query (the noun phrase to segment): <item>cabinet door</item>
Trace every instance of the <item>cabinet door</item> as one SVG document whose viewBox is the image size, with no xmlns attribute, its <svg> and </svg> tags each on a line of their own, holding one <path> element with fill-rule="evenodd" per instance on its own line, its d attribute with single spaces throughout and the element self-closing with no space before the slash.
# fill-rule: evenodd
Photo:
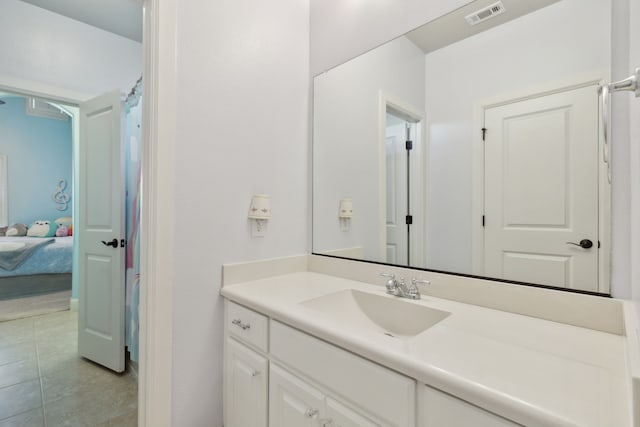
<svg viewBox="0 0 640 427">
<path fill-rule="evenodd" d="M 267 427 L 268 377 L 268 360 L 233 339 L 227 338 L 227 354 L 225 402 L 225 418 L 227 427 Z"/>
<path fill-rule="evenodd" d="M 419 388 L 419 427 L 467 427 L 471 426 L 476 427 L 516 427 L 520 425 L 477 407 L 457 398 L 427 386 L 423 386 Z"/>
<path fill-rule="evenodd" d="M 385 424 L 380 424 L 372 421 L 355 412 L 355 411 L 330 398 L 326 398 L 326 419 L 332 421 L 326 424 L 327 427 L 382 427 L 387 425 Z"/>
<path fill-rule="evenodd" d="M 272 364 L 270 368 L 269 395 L 269 427 L 318 427 L 320 419 L 324 418 L 324 395 L 298 378 L 278 367 Z"/>
</svg>

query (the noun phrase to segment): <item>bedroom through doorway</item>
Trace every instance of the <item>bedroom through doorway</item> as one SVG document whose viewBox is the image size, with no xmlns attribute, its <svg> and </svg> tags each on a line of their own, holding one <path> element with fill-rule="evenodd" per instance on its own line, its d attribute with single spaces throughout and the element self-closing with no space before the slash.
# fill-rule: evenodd
<svg viewBox="0 0 640 427">
<path fill-rule="evenodd" d="M 72 204 L 73 150 L 73 126 L 72 113 L 50 102 L 29 96 L 14 93 L 2 92 L 0 96 L 0 178 L 0 322 L 69 310 L 72 298 L 73 234 Z"/>
</svg>

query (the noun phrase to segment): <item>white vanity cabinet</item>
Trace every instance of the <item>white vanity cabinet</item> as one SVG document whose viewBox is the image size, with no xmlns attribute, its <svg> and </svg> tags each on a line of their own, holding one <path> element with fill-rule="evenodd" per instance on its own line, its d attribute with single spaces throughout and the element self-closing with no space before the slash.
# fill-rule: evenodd
<svg viewBox="0 0 640 427">
<path fill-rule="evenodd" d="M 476 427 L 517 427 L 521 424 L 517 424 L 468 403 L 455 397 L 425 385 L 422 384 L 418 386 L 418 427 L 467 427 L 471 426 Z"/>
<path fill-rule="evenodd" d="M 469 427 L 517 427 L 518 425 L 457 398 L 430 387 L 343 349 L 230 301 L 225 300 L 225 356 L 224 391 L 225 427 Z"/>
</svg>

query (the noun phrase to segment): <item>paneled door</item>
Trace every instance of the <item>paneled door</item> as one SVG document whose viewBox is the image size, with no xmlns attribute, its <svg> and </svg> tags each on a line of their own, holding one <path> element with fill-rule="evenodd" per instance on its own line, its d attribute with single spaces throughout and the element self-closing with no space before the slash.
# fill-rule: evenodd
<svg viewBox="0 0 640 427">
<path fill-rule="evenodd" d="M 226 384 L 225 407 L 226 405 L 225 422 L 227 427 L 267 427 L 268 383 L 268 363 L 267 359 L 237 342 L 231 338 L 227 338 L 226 342 L 227 352 L 226 367 L 225 365 Z"/>
<path fill-rule="evenodd" d="M 80 208 L 76 215 L 77 230 L 73 230 L 78 246 L 78 293 L 79 305 L 78 334 L 78 352 L 82 356 L 117 372 L 121 372 L 125 369 L 124 353 L 124 308 L 125 298 L 124 275 L 124 244 L 125 228 L 123 139 L 123 111 L 119 92 L 111 92 L 83 103 L 80 107 L 79 177 L 76 181 L 78 186 L 76 190 Z"/>
<path fill-rule="evenodd" d="M 554 285 L 560 287 L 598 291 L 598 176 L 599 142 L 597 89 L 594 85 L 498 106 L 485 110 L 485 275 L 519 281 Z"/>
<path fill-rule="evenodd" d="M 325 410 L 324 395 L 314 388 L 275 365 L 271 363 L 270 368 L 269 389 L 269 427 L 318 427 L 320 421 L 324 416 Z"/>
</svg>

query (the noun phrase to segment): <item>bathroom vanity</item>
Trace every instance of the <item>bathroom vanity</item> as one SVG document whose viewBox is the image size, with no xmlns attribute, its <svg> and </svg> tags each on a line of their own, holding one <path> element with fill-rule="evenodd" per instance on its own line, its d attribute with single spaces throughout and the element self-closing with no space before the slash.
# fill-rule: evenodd
<svg viewBox="0 0 640 427">
<path fill-rule="evenodd" d="M 430 285 L 421 285 L 422 299 L 414 301 L 386 295 L 383 277 L 371 282 L 345 278 L 357 271 L 377 277 L 377 272 L 389 270 L 399 275 L 421 273 L 432 281 L 435 294 L 442 275 L 311 255 L 284 260 L 225 266 L 222 294 L 225 298 L 225 427 L 375 426 L 406 427 L 479 426 L 632 426 L 632 372 L 637 364 L 632 351 L 637 348 L 637 336 L 625 336 L 624 317 L 632 315 L 623 301 L 562 292 L 567 305 L 577 307 L 570 325 L 554 319 L 554 309 L 540 307 L 538 318 L 488 307 L 455 301 L 454 292 L 447 299 L 431 296 Z M 547 289 L 524 288 L 529 295 L 505 295 L 517 305 L 518 297 L 538 306 Z M 591 327 L 579 326 L 583 310 L 604 321 Z M 493 293 L 478 279 L 453 278 L 459 282 L 474 281 L 480 292 Z M 604 317 L 621 316 L 611 323 Z"/>
</svg>

